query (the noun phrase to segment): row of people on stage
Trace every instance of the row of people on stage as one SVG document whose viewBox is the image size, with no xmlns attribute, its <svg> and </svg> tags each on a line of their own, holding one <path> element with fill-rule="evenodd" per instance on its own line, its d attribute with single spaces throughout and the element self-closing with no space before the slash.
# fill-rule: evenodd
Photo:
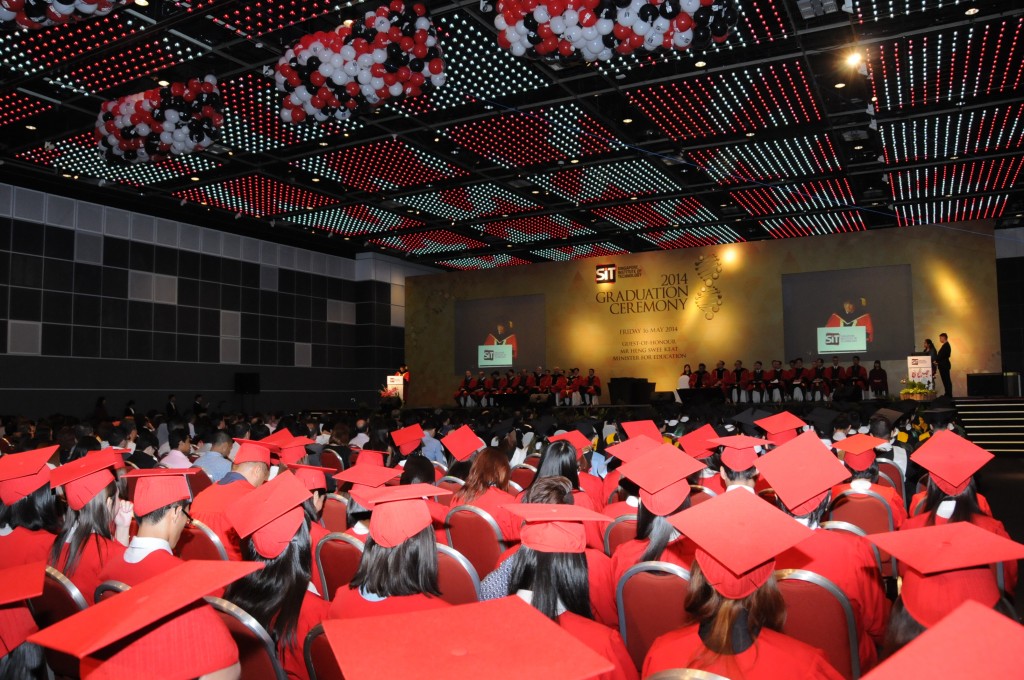
<svg viewBox="0 0 1024 680">
<path fill-rule="evenodd" d="M 567 372 L 558 367 L 551 369 L 538 366 L 532 372 L 524 367 L 517 372 L 510 368 L 503 374 L 499 371 L 492 371 L 489 375 L 481 369 L 475 376 L 471 370 L 466 371 L 453 396 L 459 406 L 470 407 L 493 406 L 502 395 L 519 395 L 523 397 L 545 396 L 557 406 L 568 405 L 594 405 L 599 403 L 602 392 L 602 381 L 591 367 L 585 375 L 577 368 L 572 368 Z"/>
<path fill-rule="evenodd" d="M 772 360 L 770 368 L 765 368 L 761 361 L 756 361 L 751 368 L 746 368 L 741 360 L 735 360 L 732 370 L 727 368 L 724 361 L 718 361 L 715 367 L 709 371 L 704 363 L 699 363 L 696 372 L 686 363 L 678 382 L 678 389 L 718 389 L 733 403 L 749 402 L 756 403 L 792 401 L 828 401 L 834 398 L 853 395 L 857 398 L 881 398 L 888 395 L 888 377 L 878 360 L 870 370 L 860 364 L 860 356 L 853 356 L 851 365 L 843 367 L 838 356 L 833 356 L 828 366 L 820 356 L 811 366 L 804 366 L 802 358 L 791 359 L 785 369 L 781 360 Z"/>
</svg>

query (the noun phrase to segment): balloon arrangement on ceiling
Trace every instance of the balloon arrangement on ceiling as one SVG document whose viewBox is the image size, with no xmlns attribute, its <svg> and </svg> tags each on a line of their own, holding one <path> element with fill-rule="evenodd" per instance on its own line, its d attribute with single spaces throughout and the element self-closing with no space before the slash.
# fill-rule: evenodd
<svg viewBox="0 0 1024 680">
<path fill-rule="evenodd" d="M 209 75 L 202 80 L 192 79 L 185 83 L 178 82 L 162 87 L 104 102 L 97 118 L 95 133 L 99 150 L 108 162 L 125 162 L 132 163 L 153 162 L 202 150 L 220 138 L 220 129 L 224 122 L 221 97 L 215 76 Z"/>
<path fill-rule="evenodd" d="M 606 61 L 618 55 L 627 55 L 639 50 L 707 48 L 713 43 L 725 41 L 739 18 L 735 0 L 498 0 L 494 25 L 499 30 L 498 43 L 516 56 L 567 60 Z"/>
<path fill-rule="evenodd" d="M 5 27 L 4 24 L 16 24 L 24 28 L 37 29 L 95 17 L 105 16 L 118 7 L 131 4 L 132 0 L 0 0 L 0 27 Z"/>
<path fill-rule="evenodd" d="M 333 119 L 343 120 L 389 101 L 430 91 L 445 82 L 444 64 L 435 29 L 422 2 L 406 4 L 401 0 L 394 0 L 367 13 L 362 21 L 343 25 L 331 32 L 320 32 L 305 36 L 282 57 L 276 67 L 275 80 L 279 90 L 286 93 L 281 111 L 281 119 L 288 123 L 298 123 L 310 118 L 322 122 Z"/>
</svg>

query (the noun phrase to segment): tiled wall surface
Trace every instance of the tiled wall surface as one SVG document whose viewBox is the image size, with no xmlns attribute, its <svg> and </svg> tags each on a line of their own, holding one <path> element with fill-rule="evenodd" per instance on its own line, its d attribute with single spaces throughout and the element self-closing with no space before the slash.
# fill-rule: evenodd
<svg viewBox="0 0 1024 680">
<path fill-rule="evenodd" d="M 237 366 L 240 372 L 260 367 L 392 369 L 404 360 L 404 277 L 432 271 L 389 258 L 348 259 L 6 185 L 0 185 L 0 355 L 172 362 Z M 373 389 L 359 384 L 355 391 Z"/>
</svg>

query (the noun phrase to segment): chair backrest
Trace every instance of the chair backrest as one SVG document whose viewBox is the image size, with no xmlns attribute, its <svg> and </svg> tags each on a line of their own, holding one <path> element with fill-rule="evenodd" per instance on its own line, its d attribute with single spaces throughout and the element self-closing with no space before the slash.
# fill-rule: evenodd
<svg viewBox="0 0 1024 680">
<path fill-rule="evenodd" d="M 887 478 L 891 481 L 893 486 L 904 501 L 905 506 L 907 502 L 905 484 L 905 478 L 902 470 L 896 463 L 886 459 L 878 459 L 877 461 L 880 474 L 885 474 Z"/>
<path fill-rule="evenodd" d="M 621 488 L 617 488 L 610 493 L 606 501 L 606 505 L 609 505 L 626 500 L 626 496 L 622 492 Z"/>
<path fill-rule="evenodd" d="M 675 669 L 666 669 L 650 675 L 645 678 L 645 680 L 731 680 L 728 678 L 712 672 L 698 669 L 681 668 Z"/>
<path fill-rule="evenodd" d="M 175 555 L 184 560 L 227 560 L 228 558 L 225 548 L 219 536 L 211 529 L 199 520 L 193 520 L 190 525 L 185 527 L 174 550 Z"/>
<path fill-rule="evenodd" d="M 688 570 L 671 563 L 652 561 L 639 563 L 628 569 L 619 580 L 616 593 L 618 609 L 620 633 L 637 668 L 641 668 L 645 657 L 654 641 L 661 635 L 681 627 L 691 620 L 684 607 L 690 576 Z"/>
<path fill-rule="evenodd" d="M 321 581 L 317 585 L 324 600 L 330 600 L 338 588 L 349 583 L 355 575 L 362 557 L 364 546 L 362 542 L 355 538 L 343 533 L 330 533 L 319 541 L 315 548 L 315 558 Z"/>
<path fill-rule="evenodd" d="M 831 581 L 816 573 L 804 570 L 783 570 L 775 572 L 778 586 L 786 605 L 786 617 L 782 632 L 785 634 L 822 650 L 831 665 L 848 680 L 857 680 L 860 676 L 859 651 L 856 622 L 851 604 L 843 592 Z"/>
<path fill-rule="evenodd" d="M 101 582 L 97 587 L 94 594 L 94 601 L 97 603 L 110 596 L 128 590 L 129 586 L 123 582 L 112 580 Z"/>
<path fill-rule="evenodd" d="M 514 493 L 516 494 L 521 493 L 524 489 L 519 484 L 515 482 L 510 480 L 508 484 L 509 488 L 509 493 Z"/>
<path fill-rule="evenodd" d="M 828 512 L 828 519 L 848 522 L 858 527 L 868 534 L 890 532 L 894 530 L 893 511 L 884 497 L 874 491 L 857 492 L 850 489 L 840 493 L 833 499 Z M 896 559 L 884 551 L 880 551 L 882 560 L 882 577 L 896 577 Z"/>
<path fill-rule="evenodd" d="M 691 491 L 690 492 L 691 505 L 695 505 L 709 500 L 717 495 L 714 491 L 703 486 L 692 484 L 690 486 Z"/>
<path fill-rule="evenodd" d="M 929 478 L 929 474 L 925 471 L 918 479 L 916 487 L 916 493 L 920 493 L 927 490 Z"/>
<path fill-rule="evenodd" d="M 615 549 L 623 543 L 636 538 L 637 516 L 635 513 L 618 517 L 606 527 L 604 534 L 604 550 L 607 555 L 611 556 Z"/>
<path fill-rule="evenodd" d="M 322 624 L 318 623 L 308 633 L 304 642 L 304 656 L 305 664 L 310 680 L 345 680 L 339 666 L 335 655 L 324 633 Z"/>
<path fill-rule="evenodd" d="M 462 505 L 451 509 L 446 516 L 445 524 L 448 545 L 456 549 L 469 560 L 476 570 L 479 577 L 483 578 L 495 568 L 500 557 L 506 548 L 499 528 L 492 516 L 484 510 L 471 505 Z"/>
<path fill-rule="evenodd" d="M 777 494 L 773 488 L 766 488 L 757 492 L 757 495 L 761 498 L 769 502 L 773 505 L 777 505 Z"/>
<path fill-rule="evenodd" d="M 329 448 L 325 448 L 321 451 L 320 464 L 321 466 L 330 468 L 340 473 L 344 468 L 343 463 L 339 457 L 337 452 Z"/>
<path fill-rule="evenodd" d="M 535 477 L 538 469 L 532 465 L 523 463 L 515 466 L 511 469 L 510 480 L 515 482 L 524 489 L 530 485 Z"/>
<path fill-rule="evenodd" d="M 81 592 L 63 573 L 51 566 L 46 566 L 42 595 L 27 601 L 38 628 L 42 629 L 65 619 L 86 609 L 88 604 Z M 46 648 L 45 652 L 47 663 L 57 677 L 64 676 L 74 678 L 78 678 L 80 666 L 78 659 L 70 655 Z"/>
<path fill-rule="evenodd" d="M 213 482 L 209 475 L 204 472 L 200 474 L 189 475 L 189 485 L 193 498 L 207 488 L 213 485 Z"/>
<path fill-rule="evenodd" d="M 906 501 L 904 498 L 903 490 L 897 486 L 897 482 L 888 474 L 880 469 L 879 474 L 878 484 L 882 486 L 886 486 L 891 488 L 895 491 L 897 496 L 904 507 L 906 506 Z"/>
<path fill-rule="evenodd" d="M 444 476 L 434 484 L 438 487 L 452 492 L 453 494 L 461 488 L 466 482 L 458 477 L 448 476 Z M 435 498 L 438 502 L 444 505 L 450 505 L 453 497 L 452 495 L 445 495 Z"/>
<path fill-rule="evenodd" d="M 535 468 L 536 469 L 542 457 L 540 453 L 533 453 L 526 456 L 524 460 L 524 464 Z"/>
<path fill-rule="evenodd" d="M 454 605 L 458 605 L 478 602 L 480 598 L 480 580 L 476 570 L 467 558 L 456 550 L 448 546 L 438 544 L 438 584 L 442 599 Z"/>
<path fill-rule="evenodd" d="M 275 644 L 266 629 L 248 613 L 233 603 L 218 597 L 208 596 L 204 599 L 216 610 L 229 630 L 232 637 L 238 647 L 242 678 L 257 678 L 269 680 L 288 680 L 279 660 Z"/>
<path fill-rule="evenodd" d="M 324 525 L 330 532 L 343 532 L 348 528 L 347 523 L 347 500 L 341 495 L 332 493 L 326 496 L 321 517 Z"/>
<path fill-rule="evenodd" d="M 850 533 L 862 537 L 868 536 L 862 529 L 848 522 L 838 521 L 827 521 L 819 523 L 819 527 L 826 530 Z M 876 565 L 880 574 L 882 571 L 882 563 L 881 554 L 878 546 L 868 540 L 864 543 L 871 548 L 876 560 Z"/>
<path fill-rule="evenodd" d="M 925 506 L 927 499 L 926 497 L 920 499 L 914 507 L 910 509 L 910 516 L 915 516 L 919 514 L 924 511 Z"/>
</svg>

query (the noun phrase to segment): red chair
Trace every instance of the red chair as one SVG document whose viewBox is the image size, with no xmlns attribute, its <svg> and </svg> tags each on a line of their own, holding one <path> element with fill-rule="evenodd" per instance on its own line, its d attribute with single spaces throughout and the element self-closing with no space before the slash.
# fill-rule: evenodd
<svg viewBox="0 0 1024 680">
<path fill-rule="evenodd" d="M 829 521 L 842 521 L 852 524 L 868 534 L 890 532 L 894 530 L 894 521 L 891 507 L 881 495 L 873 491 L 859 492 L 849 489 L 837 495 L 831 502 L 828 514 Z M 882 576 L 886 578 L 895 578 L 898 572 L 895 558 L 884 551 L 880 551 L 882 562 Z"/>
<path fill-rule="evenodd" d="M 288 680 L 277 655 L 276 645 L 266 629 L 253 617 L 235 604 L 218 597 L 208 596 L 204 599 L 216 610 L 229 631 L 238 648 L 242 678 L 257 678 L 269 680 Z"/>
<path fill-rule="evenodd" d="M 703 486 L 692 484 L 690 486 L 691 491 L 690 493 L 691 505 L 695 505 L 709 500 L 717 495 L 714 491 Z"/>
<path fill-rule="evenodd" d="M 617 599 L 620 633 L 635 664 L 639 670 L 653 642 L 662 635 L 692 622 L 684 607 L 690 575 L 688 570 L 670 563 L 653 561 L 638 563 L 624 573 L 617 586 Z"/>
<path fill-rule="evenodd" d="M 466 557 L 476 570 L 479 577 L 486 577 L 497 565 L 499 558 L 507 548 L 499 528 L 493 517 L 483 509 L 470 505 L 462 505 L 451 509 L 448 513 L 445 521 L 448 544 Z"/>
<path fill-rule="evenodd" d="M 849 680 L 857 680 L 860 676 L 859 650 L 856 623 L 852 607 L 847 597 L 834 583 L 814 572 L 803 570 L 780 570 L 775 573 L 779 589 L 786 604 L 786 617 L 782 632 L 792 637 L 822 650 L 831 665 Z"/>
<path fill-rule="evenodd" d="M 440 488 L 448 490 L 453 494 L 459 490 L 466 482 L 459 478 L 451 476 L 444 476 L 434 484 Z M 435 500 L 444 505 L 450 505 L 453 495 L 437 496 Z"/>
<path fill-rule="evenodd" d="M 885 483 L 894 488 L 902 500 L 905 508 L 907 504 L 905 485 L 905 479 L 902 470 L 893 462 L 883 459 L 877 459 L 880 477 L 880 483 Z"/>
<path fill-rule="evenodd" d="M 94 602 L 98 603 L 102 600 L 115 594 L 129 590 L 129 585 L 119 581 L 109 580 L 101 583 L 96 589 L 94 595 Z"/>
<path fill-rule="evenodd" d="M 317 585 L 324 600 L 331 600 L 338 588 L 351 582 L 359 566 L 364 548 L 364 544 L 356 538 L 343 533 L 331 533 L 321 539 L 315 548 L 315 558 L 321 581 Z"/>
<path fill-rule="evenodd" d="M 853 534 L 862 537 L 868 536 L 865 532 L 856 526 L 847 522 L 835 521 L 824 521 L 819 524 L 820 528 L 832 531 L 839 531 Z M 864 543 L 871 548 L 875 556 L 876 564 L 880 575 L 882 571 L 882 565 L 881 554 L 878 546 L 868 541 Z"/>
<path fill-rule="evenodd" d="M 324 448 L 321 453 L 320 464 L 321 466 L 330 468 L 336 472 L 341 472 L 344 468 L 344 466 L 336 451 L 328 448 Z"/>
<path fill-rule="evenodd" d="M 306 667 L 310 680 L 345 680 L 338 663 L 337 659 L 324 633 L 322 624 L 318 624 L 309 631 L 304 642 L 304 657 Z"/>
<path fill-rule="evenodd" d="M 467 604 L 480 601 L 480 581 L 476 570 L 466 557 L 451 547 L 438 544 L 438 584 L 442 599 L 454 605 Z"/>
<path fill-rule="evenodd" d="M 604 550 L 607 555 L 611 556 L 617 547 L 623 543 L 636 538 L 637 514 L 619 516 L 606 527 L 604 534 Z"/>
<path fill-rule="evenodd" d="M 524 463 L 514 466 L 511 471 L 510 480 L 514 482 L 524 489 L 530 485 L 535 477 L 537 472 L 537 468 L 533 466 Z"/>
<path fill-rule="evenodd" d="M 731 680 L 728 678 L 712 672 L 699 669 L 680 668 L 674 669 L 666 669 L 647 676 L 644 680 Z"/>
<path fill-rule="evenodd" d="M 38 627 L 42 629 L 65 619 L 86 609 L 88 605 L 80 590 L 60 571 L 51 566 L 46 566 L 42 595 L 28 601 L 29 608 Z M 79 660 L 70 655 L 50 649 L 45 649 L 47 663 L 56 677 L 79 678 Z"/>
<path fill-rule="evenodd" d="M 228 558 L 225 548 L 219 536 L 199 520 L 193 520 L 190 525 L 186 526 L 174 550 L 175 555 L 184 560 L 227 560 Z"/>
<path fill-rule="evenodd" d="M 342 496 L 338 494 L 328 494 L 325 498 L 321 519 L 324 525 L 330 532 L 343 532 L 348 528 L 347 521 L 347 500 Z"/>
</svg>

